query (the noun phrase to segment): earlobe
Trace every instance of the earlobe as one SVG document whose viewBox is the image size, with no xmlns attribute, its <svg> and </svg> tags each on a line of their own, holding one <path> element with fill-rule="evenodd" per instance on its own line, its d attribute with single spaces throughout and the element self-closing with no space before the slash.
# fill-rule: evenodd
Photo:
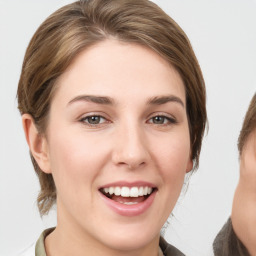
<svg viewBox="0 0 256 256">
<path fill-rule="evenodd" d="M 47 173 L 51 173 L 50 166 L 48 150 L 48 145 L 45 136 L 39 133 L 35 124 L 32 116 L 28 114 L 23 114 L 22 117 L 22 122 L 24 131 L 26 138 L 26 140 L 30 149 L 30 151 L 40 168 L 43 172 Z"/>
<path fill-rule="evenodd" d="M 186 170 L 186 173 L 189 173 L 193 168 L 193 160 L 191 159 L 189 159 Z"/>
</svg>

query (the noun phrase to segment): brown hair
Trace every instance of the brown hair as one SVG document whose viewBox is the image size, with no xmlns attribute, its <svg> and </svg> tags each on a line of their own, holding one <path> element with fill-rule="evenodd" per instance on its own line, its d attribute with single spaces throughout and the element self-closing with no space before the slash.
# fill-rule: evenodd
<svg viewBox="0 0 256 256">
<path fill-rule="evenodd" d="M 242 154 L 243 148 L 249 136 L 252 132 L 252 131 L 256 129 L 256 95 L 255 93 L 250 103 L 249 107 L 245 116 L 242 128 L 240 132 L 239 138 L 238 141 L 238 147 L 240 155 Z"/>
<path fill-rule="evenodd" d="M 56 79 L 65 71 L 72 61 L 81 51 L 90 46 L 111 37 L 121 41 L 140 44 L 153 50 L 165 59 L 178 70 L 184 82 L 186 94 L 187 112 L 190 129 L 191 148 L 191 157 L 194 162 L 194 169 L 198 168 L 202 139 L 207 121 L 206 106 L 206 96 L 204 80 L 198 62 L 188 39 L 182 29 L 163 11 L 155 4 L 147 0 L 81 0 L 65 6 L 55 12 L 45 20 L 36 32 L 30 42 L 25 55 L 17 93 L 18 97 L 18 107 L 21 114 L 28 113 L 32 116 L 39 132 L 43 134 L 47 126 L 47 117 L 54 92 Z M 32 161 L 40 182 L 41 190 L 38 197 L 38 205 L 41 215 L 47 213 L 56 199 L 56 190 L 52 175 L 43 173 L 31 154 Z"/>
</svg>

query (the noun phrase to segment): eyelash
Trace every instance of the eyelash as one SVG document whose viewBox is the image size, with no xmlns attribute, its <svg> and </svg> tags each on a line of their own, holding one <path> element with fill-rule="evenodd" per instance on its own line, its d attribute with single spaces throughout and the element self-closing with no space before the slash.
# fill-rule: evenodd
<svg viewBox="0 0 256 256">
<path fill-rule="evenodd" d="M 153 123 L 151 124 L 164 126 L 172 125 L 177 123 L 177 120 L 174 118 L 168 116 L 162 115 L 156 115 L 152 117 L 148 120 L 153 120 L 155 118 L 162 118 L 164 119 L 164 123 L 161 123 L 159 124 L 151 122 Z"/>
<path fill-rule="evenodd" d="M 105 124 L 105 123 L 109 123 L 112 121 L 110 121 L 104 117 L 100 115 L 91 115 L 83 117 L 79 121 L 82 123 L 90 127 L 99 127 Z M 152 117 L 146 122 L 148 123 L 159 126 L 167 126 L 172 125 L 177 123 L 177 120 L 174 118 L 163 115 L 156 115 Z M 88 119 L 91 119 L 89 118 L 99 119 L 99 123 L 94 123 L 93 125 L 91 122 L 90 124 Z M 160 118 L 164 119 L 163 122 L 164 123 L 155 123 L 154 124 L 153 119 L 157 119 L 155 118 Z M 102 119 L 106 121 L 104 121 L 102 123 Z"/>
</svg>

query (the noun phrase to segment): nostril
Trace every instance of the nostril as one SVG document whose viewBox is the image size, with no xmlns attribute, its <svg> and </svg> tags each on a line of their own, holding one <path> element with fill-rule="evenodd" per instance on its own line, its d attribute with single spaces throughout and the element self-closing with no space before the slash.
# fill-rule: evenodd
<svg viewBox="0 0 256 256">
<path fill-rule="evenodd" d="M 137 168 L 143 165 L 145 165 L 145 162 L 140 162 L 142 163 L 131 163 L 127 164 L 129 169 L 132 170 Z"/>
</svg>

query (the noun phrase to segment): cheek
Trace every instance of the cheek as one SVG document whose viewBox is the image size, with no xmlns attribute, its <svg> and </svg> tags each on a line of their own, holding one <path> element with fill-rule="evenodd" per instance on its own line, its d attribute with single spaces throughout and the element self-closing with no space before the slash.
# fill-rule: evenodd
<svg viewBox="0 0 256 256">
<path fill-rule="evenodd" d="M 155 162 L 157 164 L 157 168 L 161 177 L 161 183 L 159 187 L 158 199 L 160 203 L 159 209 L 163 209 L 157 213 L 162 221 L 164 223 L 173 210 L 175 206 L 181 192 L 184 183 L 184 179 L 186 172 L 188 162 L 190 159 L 190 142 L 189 137 L 184 132 L 182 136 L 177 136 L 177 132 L 176 134 L 169 137 L 168 140 L 163 140 L 161 144 L 158 143 L 154 150 Z"/>
<path fill-rule="evenodd" d="M 170 139 L 167 140 L 159 146 L 155 148 L 155 155 L 157 155 L 157 161 L 160 166 L 160 170 L 161 170 L 163 175 L 166 176 L 177 175 L 177 176 L 186 174 L 185 173 L 187 168 L 187 166 L 190 160 L 190 143 L 189 136 L 177 137 L 179 136 L 175 136 Z"/>
<path fill-rule="evenodd" d="M 162 170 L 162 174 L 165 180 L 166 189 L 169 191 L 170 195 L 173 194 L 175 197 L 179 195 L 183 185 L 187 167 L 187 163 L 189 158 L 189 151 L 184 150 L 180 148 L 172 148 L 172 151 L 165 155 L 166 160 Z"/>
<path fill-rule="evenodd" d="M 72 135 L 69 136 L 63 133 L 58 133 L 51 137 L 50 152 L 49 151 L 51 169 L 57 188 L 57 190 L 61 190 L 63 186 L 63 188 L 68 188 L 78 192 L 81 187 L 92 190 L 93 182 L 98 174 L 101 170 L 107 158 L 107 146 L 93 137 L 91 136 L 86 136 L 76 133 L 69 133 Z"/>
<path fill-rule="evenodd" d="M 104 164 L 106 156 L 106 147 L 103 146 L 99 147 L 99 142 L 94 139 L 92 144 L 92 138 L 73 133 L 72 133 L 71 137 L 60 133 L 51 138 L 50 153 L 50 161 L 52 173 L 57 189 L 58 207 L 62 209 L 72 209 L 72 212 L 83 214 L 88 211 L 88 207 L 85 206 L 90 204 L 93 208 L 93 198 L 96 193 L 92 193 L 96 188 L 96 180 L 103 167 L 101 166 Z"/>
<path fill-rule="evenodd" d="M 170 200 L 173 200 L 179 196 L 181 190 L 184 183 L 184 179 L 187 169 L 188 163 L 190 163 L 190 140 L 189 136 L 184 133 L 183 136 L 174 136 L 163 143 L 162 143 L 161 147 L 155 148 L 155 154 L 157 161 L 156 161 L 158 165 L 158 169 L 161 174 L 163 183 L 164 184 L 163 188 L 165 189 L 166 193 Z"/>
</svg>

